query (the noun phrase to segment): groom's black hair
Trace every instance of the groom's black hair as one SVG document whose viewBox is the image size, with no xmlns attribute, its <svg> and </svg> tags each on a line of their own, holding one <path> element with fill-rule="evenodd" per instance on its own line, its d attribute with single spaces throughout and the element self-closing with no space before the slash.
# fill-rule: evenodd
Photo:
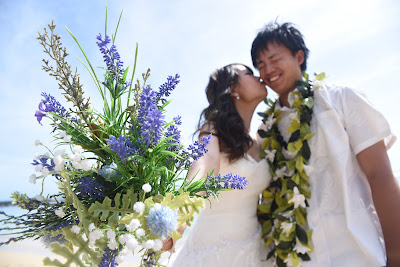
<svg viewBox="0 0 400 267">
<path fill-rule="evenodd" d="M 251 54 L 253 66 L 257 69 L 257 61 L 260 51 L 267 50 L 268 44 L 272 42 L 276 42 L 277 44 L 286 46 L 291 52 L 294 56 L 299 50 L 303 50 L 304 54 L 304 60 L 301 66 L 301 70 L 305 71 L 307 67 L 307 61 L 309 50 L 306 46 L 301 33 L 292 23 L 288 22 L 281 25 L 276 22 L 271 22 L 264 27 L 258 34 L 252 43 Z"/>
</svg>

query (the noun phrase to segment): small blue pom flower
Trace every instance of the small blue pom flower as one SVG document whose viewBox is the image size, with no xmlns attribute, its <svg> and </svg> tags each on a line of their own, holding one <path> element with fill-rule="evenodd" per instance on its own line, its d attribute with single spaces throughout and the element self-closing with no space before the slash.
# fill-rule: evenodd
<svg viewBox="0 0 400 267">
<path fill-rule="evenodd" d="M 147 224 L 151 231 L 158 236 L 166 238 L 168 234 L 172 232 L 176 229 L 178 225 L 177 218 L 177 212 L 166 206 L 163 206 L 157 203 L 149 211 L 147 218 Z"/>
</svg>

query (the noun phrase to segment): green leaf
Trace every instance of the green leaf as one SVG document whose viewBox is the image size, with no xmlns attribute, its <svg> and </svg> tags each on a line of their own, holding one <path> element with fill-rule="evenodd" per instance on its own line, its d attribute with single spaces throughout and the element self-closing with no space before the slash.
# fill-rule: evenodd
<svg viewBox="0 0 400 267">
<path fill-rule="evenodd" d="M 298 257 L 300 258 L 304 261 L 310 261 L 311 259 L 309 255 L 307 253 L 303 254 L 300 253 L 296 255 L 300 256 Z"/>
<path fill-rule="evenodd" d="M 288 128 L 287 132 L 289 133 L 293 133 L 299 129 L 300 129 L 300 122 L 295 118 L 291 118 L 292 122 L 290 126 Z"/>
<path fill-rule="evenodd" d="M 315 79 L 319 81 L 323 81 L 326 77 L 326 76 L 325 72 L 322 72 L 318 74 L 315 76 Z"/>
<path fill-rule="evenodd" d="M 270 220 L 265 221 L 262 225 L 262 236 L 267 236 L 272 230 L 272 221 Z"/>
<path fill-rule="evenodd" d="M 295 231 L 297 236 L 301 243 L 302 242 L 304 244 L 308 244 L 308 237 L 306 231 L 298 224 L 296 224 L 296 229 Z"/>
<path fill-rule="evenodd" d="M 313 109 L 312 108 L 314 105 L 314 99 L 312 97 L 308 97 L 304 99 L 304 103 L 309 109 Z M 308 112 L 304 111 L 303 114 L 308 114 Z"/>
<path fill-rule="evenodd" d="M 300 136 L 300 130 L 298 130 L 293 133 L 292 134 L 290 137 L 289 141 L 288 141 L 289 143 L 297 141 Z"/>
<path fill-rule="evenodd" d="M 257 131 L 260 137 L 263 138 L 267 138 L 268 136 L 267 132 L 264 130 L 260 129 Z"/>
<path fill-rule="evenodd" d="M 287 267 L 286 263 L 284 263 L 284 262 L 280 257 L 276 257 L 276 263 L 278 267 Z"/>
<path fill-rule="evenodd" d="M 307 141 L 303 141 L 303 145 L 301 151 L 301 153 L 305 160 L 307 161 L 309 160 L 311 156 L 311 152 Z"/>
<path fill-rule="evenodd" d="M 295 214 L 297 223 L 299 223 L 299 224 L 304 226 L 306 225 L 306 221 L 305 217 L 302 212 L 301 209 L 297 208 L 299 209 L 295 209 Z"/>
</svg>

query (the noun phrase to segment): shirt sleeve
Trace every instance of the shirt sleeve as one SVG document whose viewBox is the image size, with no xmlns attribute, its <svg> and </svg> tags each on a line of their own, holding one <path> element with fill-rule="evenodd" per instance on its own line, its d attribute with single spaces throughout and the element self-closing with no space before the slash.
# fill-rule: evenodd
<svg viewBox="0 0 400 267">
<path fill-rule="evenodd" d="M 396 140 L 396 136 L 391 131 L 389 124 L 382 114 L 376 109 L 363 92 L 352 88 L 344 87 L 341 91 L 342 108 L 343 112 L 345 128 L 348 133 L 350 144 L 353 150 L 356 155 L 367 148 L 382 140 L 384 140 L 387 150 L 391 147 Z"/>
</svg>

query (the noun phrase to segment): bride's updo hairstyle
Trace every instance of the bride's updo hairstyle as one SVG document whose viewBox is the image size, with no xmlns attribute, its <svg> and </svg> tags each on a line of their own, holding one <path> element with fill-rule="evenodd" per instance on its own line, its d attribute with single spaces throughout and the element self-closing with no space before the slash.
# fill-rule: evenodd
<svg viewBox="0 0 400 267">
<path fill-rule="evenodd" d="M 251 138 L 245 129 L 244 122 L 237 111 L 231 96 L 231 88 L 238 80 L 238 75 L 236 66 L 241 65 L 245 67 L 253 74 L 253 71 L 247 66 L 240 64 L 231 64 L 215 70 L 210 76 L 209 82 L 206 88 L 206 94 L 209 104 L 209 106 L 202 111 L 199 122 L 198 127 L 201 135 L 203 132 L 202 126 L 206 123 L 213 129 L 213 133 L 217 135 L 219 139 L 220 151 L 225 152 L 229 154 L 229 160 L 233 161 L 244 156 L 244 155 L 253 143 Z"/>
</svg>

